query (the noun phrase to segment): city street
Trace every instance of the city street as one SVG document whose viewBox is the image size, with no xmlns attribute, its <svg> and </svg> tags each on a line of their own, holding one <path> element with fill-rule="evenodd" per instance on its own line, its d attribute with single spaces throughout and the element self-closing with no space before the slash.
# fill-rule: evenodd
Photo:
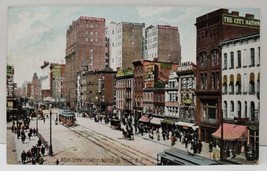
<svg viewBox="0 0 267 171">
<path fill-rule="evenodd" d="M 172 143 L 168 140 L 153 140 L 149 139 L 147 133 L 143 136 L 136 134 L 133 141 L 122 138 L 122 132 L 120 131 L 111 129 L 109 125 L 101 122 L 96 122 L 92 119 L 89 118 L 77 117 L 77 126 L 70 127 L 66 127 L 61 124 L 56 125 L 55 121 L 57 110 L 53 110 L 52 121 L 52 136 L 53 156 L 48 156 L 48 147 L 44 156 L 44 164 L 54 165 L 56 160 L 58 159 L 61 165 L 156 165 L 157 154 L 165 149 L 176 148 L 186 151 L 184 145 L 178 142 L 173 146 L 169 145 Z M 20 156 L 23 150 L 27 151 L 37 144 L 38 138 L 39 137 L 33 136 L 30 141 L 27 136 L 25 143 L 23 144 L 21 140 L 17 138 L 16 134 L 12 133 L 10 129 L 8 129 L 8 139 L 10 146 L 10 151 L 7 156 L 8 162 L 14 164 L 16 163 L 21 164 L 21 158 Z M 40 135 L 49 146 L 50 138 L 50 127 L 49 118 L 44 121 L 42 120 L 38 120 L 38 129 Z M 209 158 L 211 154 L 208 151 L 208 144 L 203 143 L 203 149 L 200 155 Z M 30 123 L 30 128 L 34 128 L 36 125 L 35 117 Z M 241 154 L 240 156 L 235 159 L 237 161 L 243 161 Z M 44 113 L 49 116 L 49 112 L 47 109 Z M 14 147 L 12 147 L 12 138 L 14 141 Z M 8 123 L 8 127 L 11 127 L 12 123 Z M 14 152 L 16 155 L 14 158 Z"/>
</svg>

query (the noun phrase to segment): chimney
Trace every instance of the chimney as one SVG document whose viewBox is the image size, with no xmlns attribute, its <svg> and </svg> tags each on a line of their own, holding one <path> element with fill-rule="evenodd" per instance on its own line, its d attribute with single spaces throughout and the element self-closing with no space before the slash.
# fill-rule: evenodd
<svg viewBox="0 0 267 171">
<path fill-rule="evenodd" d="M 233 11 L 232 10 L 231 15 L 238 16 L 239 16 L 239 12 L 237 11 Z"/>
<path fill-rule="evenodd" d="M 245 17 L 248 18 L 254 19 L 254 15 L 252 14 L 246 14 Z"/>
</svg>

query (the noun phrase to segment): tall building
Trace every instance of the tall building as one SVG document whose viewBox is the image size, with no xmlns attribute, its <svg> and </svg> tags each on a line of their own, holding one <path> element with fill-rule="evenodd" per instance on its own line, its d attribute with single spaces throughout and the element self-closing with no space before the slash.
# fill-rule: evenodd
<svg viewBox="0 0 267 171">
<path fill-rule="evenodd" d="M 181 52 L 180 37 L 178 29 L 179 28 L 175 26 L 165 25 L 159 25 L 155 26 L 151 25 L 152 26 L 147 27 L 145 31 L 145 51 L 144 58 L 145 60 L 165 62 L 178 63 L 182 62 L 181 61 Z"/>
<path fill-rule="evenodd" d="M 197 123 L 200 127 L 199 134 L 200 139 L 204 141 L 210 141 L 213 139 L 211 134 L 216 131 L 221 123 L 222 92 L 221 71 L 221 59 L 222 55 L 221 51 L 220 42 L 234 38 L 249 35 L 256 33 L 259 33 L 260 20 L 254 19 L 254 15 L 248 14 L 244 16 L 239 16 L 239 12 L 232 11 L 234 12 L 229 13 L 228 9 L 220 9 L 196 18 L 197 39 L 196 66 L 196 97 L 196 109 Z"/>
<path fill-rule="evenodd" d="M 31 94 L 32 92 L 31 96 L 35 101 L 39 101 L 43 100 L 40 98 L 42 97 L 41 94 L 41 90 L 40 81 L 37 75 L 37 73 L 34 73 L 33 75 L 31 85 L 32 83 L 32 87 Z"/>
<path fill-rule="evenodd" d="M 145 25 L 144 23 L 137 23 L 123 22 L 119 23 L 111 22 L 106 29 L 106 33 L 107 37 L 109 40 L 109 66 L 115 71 L 119 69 L 124 69 L 133 68 L 132 61 L 138 60 L 142 59 L 143 53 L 143 32 Z"/>
<path fill-rule="evenodd" d="M 72 22 L 68 29 L 66 33 L 66 54 L 65 58 L 66 64 L 66 69 L 65 67 L 66 74 L 65 78 L 66 90 L 69 90 L 69 94 L 65 92 L 65 96 L 71 108 L 75 108 L 77 104 L 76 79 L 77 74 L 80 70 L 82 63 L 87 64 L 89 71 L 100 70 L 106 68 L 106 47 L 105 24 L 105 19 L 101 18 L 89 17 L 81 16 L 80 18 Z"/>
</svg>

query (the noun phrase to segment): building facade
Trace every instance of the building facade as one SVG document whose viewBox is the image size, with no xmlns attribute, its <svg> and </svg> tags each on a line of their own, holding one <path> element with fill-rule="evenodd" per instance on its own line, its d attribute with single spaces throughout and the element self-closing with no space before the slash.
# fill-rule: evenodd
<svg viewBox="0 0 267 171">
<path fill-rule="evenodd" d="M 196 80 L 195 74 L 196 68 L 195 64 L 191 62 L 184 62 L 178 65 L 177 73 L 179 80 L 179 97 L 180 111 L 179 109 L 180 115 L 180 121 L 181 121 L 189 123 L 195 123 L 195 112 L 196 100 L 195 96 Z"/>
<path fill-rule="evenodd" d="M 7 99 L 6 106 L 7 108 L 11 108 L 15 107 L 15 103 L 16 99 L 15 97 L 14 90 L 16 88 L 14 82 L 14 66 L 8 65 L 7 64 L 7 68 L 6 75 L 7 73 L 6 82 L 6 101 Z"/>
<path fill-rule="evenodd" d="M 111 70 L 112 69 L 104 69 L 106 70 L 91 71 L 87 71 L 82 74 L 82 77 L 80 85 L 81 103 L 82 109 L 91 112 L 95 112 L 105 114 L 112 113 L 112 108 L 114 104 L 115 106 L 115 90 L 114 92 L 115 85 L 115 76 L 116 72 Z"/>
<path fill-rule="evenodd" d="M 117 69 L 122 69 L 133 68 L 132 61 L 138 60 L 142 59 L 143 53 L 143 35 L 145 24 L 143 23 L 137 23 L 123 22 L 119 23 L 111 22 L 106 29 L 106 34 L 109 41 L 109 66 L 115 71 L 119 70 Z"/>
<path fill-rule="evenodd" d="M 179 96 L 178 91 L 179 93 L 179 87 L 178 76 L 176 71 L 171 71 L 169 77 L 168 82 L 165 86 L 165 106 L 164 115 L 167 116 L 179 118 L 179 113 L 180 107 L 179 100 Z"/>
<path fill-rule="evenodd" d="M 63 92 L 65 92 L 64 82 L 65 76 L 65 64 L 50 63 L 50 76 L 51 78 L 50 83 L 50 87 L 52 96 L 55 100 L 57 102 L 63 102 Z"/>
<path fill-rule="evenodd" d="M 69 27 L 66 33 L 66 54 L 65 59 L 66 63 L 65 74 L 66 72 L 65 79 L 66 90 L 70 90 L 71 95 L 66 93 L 65 96 L 71 108 L 76 108 L 77 103 L 76 80 L 77 73 L 80 71 L 80 67 L 82 63 L 87 63 L 89 71 L 99 70 L 103 70 L 106 66 L 106 47 L 105 24 L 105 18 L 100 18 L 81 16 L 78 20 L 74 21 Z"/>
<path fill-rule="evenodd" d="M 220 9 L 196 18 L 197 39 L 196 68 L 196 107 L 197 123 L 200 127 L 199 132 L 199 138 L 204 141 L 209 141 L 213 140 L 211 135 L 218 128 L 221 123 L 221 116 L 222 98 L 221 67 L 221 57 L 222 55 L 220 46 L 220 42 L 224 40 L 228 40 L 232 38 L 244 36 L 259 32 L 259 20 L 254 19 L 254 15 L 248 14 L 245 16 L 239 16 L 239 13 L 234 11 L 230 13 L 227 9 Z"/>
<path fill-rule="evenodd" d="M 225 41 L 221 43 L 222 49 L 222 55 L 223 60 L 222 69 L 222 81 L 223 85 L 222 92 L 222 103 L 223 116 L 224 120 L 243 120 L 257 122 L 259 121 L 260 105 L 260 34 L 251 35 Z"/>
<path fill-rule="evenodd" d="M 133 108 L 134 104 L 134 73 L 132 69 L 128 69 L 130 70 L 124 71 L 121 70 L 117 72 L 116 77 L 116 87 L 115 85 L 116 93 L 116 108 L 118 117 L 121 118 L 121 117 L 124 113 L 127 114 L 133 114 L 134 112 Z"/>
<path fill-rule="evenodd" d="M 154 61 L 154 60 L 163 62 L 180 63 L 181 61 L 181 52 L 180 37 L 178 29 L 179 28 L 175 26 L 165 25 L 159 25 L 155 26 L 151 25 L 151 26 L 147 27 L 145 31 L 145 50 L 144 59 L 147 60 Z"/>
</svg>

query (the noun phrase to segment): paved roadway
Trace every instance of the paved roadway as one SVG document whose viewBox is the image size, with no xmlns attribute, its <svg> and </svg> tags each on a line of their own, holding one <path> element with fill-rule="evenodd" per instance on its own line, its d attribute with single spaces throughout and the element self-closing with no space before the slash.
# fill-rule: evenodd
<svg viewBox="0 0 267 171">
<path fill-rule="evenodd" d="M 54 154 L 53 156 L 48 156 L 47 153 L 44 157 L 45 161 L 44 164 L 54 165 L 57 158 L 62 166 L 63 164 L 68 165 L 155 165 L 156 161 L 157 153 L 161 152 L 166 149 L 173 148 L 181 149 L 186 151 L 185 146 L 178 142 L 174 146 L 170 146 L 170 141 L 156 140 L 149 140 L 147 133 L 143 136 L 135 135 L 135 141 L 122 139 L 122 133 L 119 131 L 111 129 L 110 126 L 103 123 L 96 122 L 89 118 L 76 117 L 78 126 L 74 127 L 66 127 L 60 124 L 55 125 L 54 119 L 57 112 L 58 111 L 54 109 L 52 118 L 53 122 L 52 127 L 52 142 Z M 11 130 L 8 130 L 8 141 L 10 141 L 10 146 L 8 146 L 8 151 L 9 151 L 7 159 L 9 164 L 20 163 L 20 155 L 23 150 L 28 150 L 37 143 L 38 137 L 32 137 L 31 141 L 27 138 L 25 143 L 23 144 L 20 139 L 17 139 L 16 134 L 11 133 Z M 49 129 L 49 119 L 46 119 L 46 121 L 38 120 L 38 126 L 39 132 L 44 139 L 49 143 L 50 134 Z M 200 155 L 209 158 L 211 154 L 208 151 L 208 144 L 203 143 L 203 151 Z M 36 121 L 34 117 L 30 124 L 32 128 L 36 126 Z M 240 160 L 244 157 L 241 156 L 236 159 Z M 48 114 L 49 110 L 44 112 Z M 12 144 L 12 138 L 13 140 L 13 147 Z"/>
</svg>

